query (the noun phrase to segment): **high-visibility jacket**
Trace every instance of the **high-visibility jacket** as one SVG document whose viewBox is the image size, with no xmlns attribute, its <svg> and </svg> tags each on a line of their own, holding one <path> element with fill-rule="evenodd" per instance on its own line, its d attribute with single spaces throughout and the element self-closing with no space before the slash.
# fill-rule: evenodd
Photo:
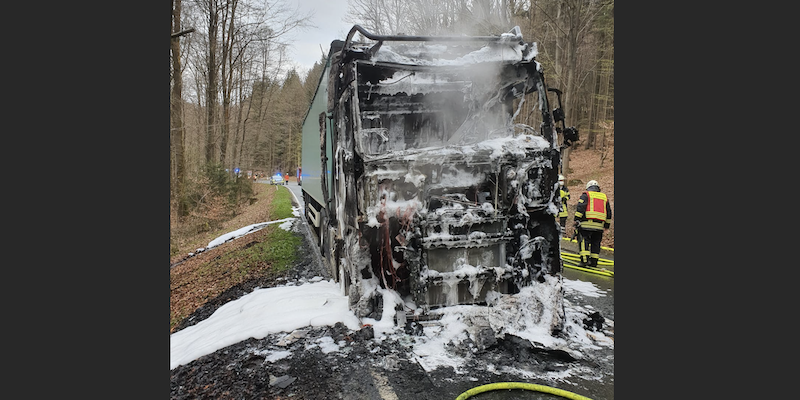
<svg viewBox="0 0 800 400">
<path fill-rule="evenodd" d="M 581 229 L 592 230 L 601 230 L 609 228 L 612 215 L 610 204 L 606 195 L 598 191 L 588 190 L 582 194 L 578 201 L 577 209 L 573 220 L 581 222 Z"/>
<path fill-rule="evenodd" d="M 561 187 L 559 193 L 561 200 L 561 207 L 558 214 L 559 218 L 568 216 L 567 206 L 567 202 L 570 197 L 569 191 L 567 187 Z"/>
</svg>

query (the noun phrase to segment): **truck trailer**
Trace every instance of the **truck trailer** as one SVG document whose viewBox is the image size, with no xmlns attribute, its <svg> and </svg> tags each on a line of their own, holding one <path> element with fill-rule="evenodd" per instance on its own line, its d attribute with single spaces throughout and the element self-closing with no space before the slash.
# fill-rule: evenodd
<svg viewBox="0 0 800 400">
<path fill-rule="evenodd" d="M 530 285 L 550 285 L 557 295 L 541 301 L 543 307 L 553 311 L 552 330 L 559 331 L 563 325 L 560 246 L 561 234 L 556 218 L 560 202 L 557 179 L 562 148 L 577 139 L 577 129 L 565 127 L 562 108 L 550 109 L 549 92 L 560 96 L 558 89 L 547 89 L 541 65 L 536 61 L 537 43 L 525 43 L 518 27 L 497 36 L 431 36 L 375 35 L 355 24 L 344 40 L 334 40 L 302 129 L 302 190 L 307 220 L 327 268 L 349 298 L 350 309 L 360 318 L 381 312 L 384 290 L 393 290 L 405 301 L 397 310 L 417 317 L 439 307 L 467 304 L 485 304 L 494 293 L 513 294 Z M 516 121 L 523 111 L 540 113 L 538 130 Z M 358 31 L 362 41 L 353 40 Z"/>
</svg>

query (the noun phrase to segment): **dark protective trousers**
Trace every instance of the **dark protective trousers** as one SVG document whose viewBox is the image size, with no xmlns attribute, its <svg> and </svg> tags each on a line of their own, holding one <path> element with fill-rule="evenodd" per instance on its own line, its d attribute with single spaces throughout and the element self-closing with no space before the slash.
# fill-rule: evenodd
<svg viewBox="0 0 800 400">
<path fill-rule="evenodd" d="M 578 229 L 577 239 L 579 248 L 579 254 L 582 262 L 587 265 L 595 267 L 598 265 L 602 236 L 604 231 L 587 230 L 583 229 Z"/>
</svg>

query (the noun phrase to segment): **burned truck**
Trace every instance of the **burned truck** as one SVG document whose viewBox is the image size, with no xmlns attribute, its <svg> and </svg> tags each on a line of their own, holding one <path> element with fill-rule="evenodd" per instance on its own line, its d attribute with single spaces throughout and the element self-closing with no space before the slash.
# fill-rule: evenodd
<svg viewBox="0 0 800 400">
<path fill-rule="evenodd" d="M 374 35 L 356 24 L 344 40 L 332 41 L 326 65 L 303 125 L 302 174 L 305 215 L 327 267 L 349 297 L 351 309 L 361 318 L 379 308 L 381 289 L 392 289 L 417 310 L 404 310 L 416 314 L 444 306 L 485 303 L 489 292 L 512 294 L 529 285 L 555 285 L 561 294 L 560 231 L 555 217 L 560 203 L 557 187 L 561 150 L 558 133 L 574 140 L 577 130 L 565 128 L 561 108 L 551 110 L 547 92 L 561 93 L 546 86 L 541 65 L 536 60 L 537 44 L 524 42 L 518 28 L 498 36 L 436 36 Z M 538 129 L 515 121 L 522 113 L 538 112 Z M 544 306 L 557 310 L 556 331 L 564 318 L 560 295 Z M 353 40 L 356 32 L 362 33 L 360 42 Z"/>
</svg>

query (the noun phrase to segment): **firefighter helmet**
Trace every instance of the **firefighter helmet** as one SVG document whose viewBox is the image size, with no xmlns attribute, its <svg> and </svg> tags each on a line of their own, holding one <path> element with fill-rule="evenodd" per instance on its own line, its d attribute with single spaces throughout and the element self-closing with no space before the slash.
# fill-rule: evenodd
<svg viewBox="0 0 800 400">
<path fill-rule="evenodd" d="M 563 175 L 559 174 L 558 177 L 558 181 L 559 185 L 563 187 L 564 185 L 565 177 Z"/>
<path fill-rule="evenodd" d="M 599 185 L 597 181 L 595 180 L 590 180 L 586 185 L 586 189 L 588 189 L 593 186 L 597 186 L 599 189 Z"/>
</svg>

